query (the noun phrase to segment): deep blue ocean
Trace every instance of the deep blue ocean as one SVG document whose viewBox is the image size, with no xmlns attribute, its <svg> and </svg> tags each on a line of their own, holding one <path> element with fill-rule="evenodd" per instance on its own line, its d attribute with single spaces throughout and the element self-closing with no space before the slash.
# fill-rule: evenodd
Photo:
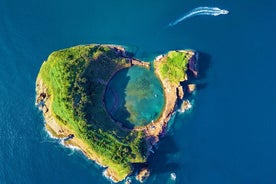
<svg viewBox="0 0 276 184">
<path fill-rule="evenodd" d="M 27 0 L 23 1 L 13 0 L 0 0 L 0 184 L 20 183 L 25 184 L 85 183 L 102 184 L 111 183 L 102 176 L 103 169 L 85 158 L 81 152 L 62 147 L 58 141 L 50 138 L 44 130 L 42 115 L 35 106 L 35 82 L 37 74 L 42 63 L 52 51 L 80 44 L 97 43 L 110 43 L 129 46 L 134 49 L 138 58 L 147 59 L 174 49 L 194 49 L 200 52 L 200 64 L 203 69 L 198 82 L 201 86 L 193 97 L 194 105 L 190 112 L 181 114 L 177 113 L 171 123 L 168 134 L 160 141 L 159 148 L 149 160 L 152 173 L 146 184 L 276 184 L 276 178 L 276 64 L 275 50 L 276 46 L 276 1 L 272 0 L 242 0 L 238 1 L 222 0 L 131 0 L 107 0 L 103 1 L 87 0 L 72 1 L 68 0 Z M 229 15 L 211 16 L 199 16 L 188 19 L 172 27 L 166 27 L 169 23 L 194 8 L 201 6 L 210 6 L 230 10 Z M 176 181 L 171 180 L 170 175 L 173 171 L 176 175 Z"/>
</svg>

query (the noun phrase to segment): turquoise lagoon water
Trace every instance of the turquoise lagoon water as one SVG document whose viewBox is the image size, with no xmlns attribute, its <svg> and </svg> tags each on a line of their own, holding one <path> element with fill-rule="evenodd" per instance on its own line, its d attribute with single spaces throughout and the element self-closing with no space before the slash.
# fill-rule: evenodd
<svg viewBox="0 0 276 184">
<path fill-rule="evenodd" d="M 173 49 L 191 48 L 200 52 L 201 78 L 195 82 L 201 84 L 195 95 L 190 97 L 195 100 L 193 108 L 189 113 L 176 113 L 166 136 L 162 138 L 154 154 L 149 159 L 151 175 L 146 184 L 249 184 L 276 184 L 276 128 L 275 103 L 276 86 L 275 79 L 276 57 L 274 53 L 276 40 L 275 34 L 276 30 L 276 4 L 274 0 L 253 1 L 191 0 L 123 0 L 119 1 L 109 0 L 104 1 L 84 0 L 75 1 L 61 0 L 27 0 L 23 1 L 11 0 L 0 0 L 0 145 L 0 184 L 21 183 L 25 184 L 85 183 L 103 184 L 111 182 L 102 176 L 103 169 L 87 159 L 78 151 L 65 148 L 56 140 L 50 138 L 44 130 L 43 119 L 41 114 L 34 105 L 35 99 L 35 79 L 42 63 L 52 51 L 79 44 L 96 43 L 111 43 L 129 46 L 135 50 L 136 56 L 141 59 L 149 59 Z M 192 17 L 170 28 L 166 26 L 190 10 L 200 6 L 218 7 L 230 11 L 229 15 Z M 169 176 L 173 171 L 176 175 L 175 181 Z"/>
<path fill-rule="evenodd" d="M 155 75 L 153 71 L 148 69 L 135 66 L 128 69 L 124 69 L 116 74 L 112 79 L 108 85 L 105 95 L 105 104 L 108 111 L 113 118 L 118 121 L 124 123 L 124 125 L 128 127 L 137 126 L 142 126 L 148 124 L 159 116 L 163 108 L 164 104 L 164 99 L 162 85 Z"/>
</svg>

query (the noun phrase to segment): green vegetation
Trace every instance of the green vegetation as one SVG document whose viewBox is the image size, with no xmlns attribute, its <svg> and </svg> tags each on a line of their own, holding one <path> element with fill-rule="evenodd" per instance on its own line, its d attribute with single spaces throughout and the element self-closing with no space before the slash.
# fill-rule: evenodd
<svg viewBox="0 0 276 184">
<path fill-rule="evenodd" d="M 164 79 L 168 79 L 172 84 L 177 85 L 180 83 L 178 82 L 185 80 L 185 78 L 187 67 L 189 56 L 189 54 L 185 51 L 170 51 L 167 56 L 163 59 L 162 60 L 159 67 L 160 67 L 160 73 L 162 78 Z"/>
<path fill-rule="evenodd" d="M 78 46 L 54 52 L 50 55 L 47 61 L 43 63 L 38 76 L 42 79 L 48 90 L 47 92 L 51 100 L 51 110 L 57 122 L 65 125 L 75 132 L 75 136 L 81 138 L 91 149 L 94 152 L 101 156 L 103 164 L 108 166 L 117 173 L 118 178 L 123 179 L 132 172 L 132 168 L 131 163 L 146 162 L 146 148 L 145 137 L 142 132 L 132 131 L 125 130 L 115 124 L 110 118 L 105 109 L 103 102 L 104 91 L 108 81 L 114 72 L 130 65 L 127 59 L 121 56 L 120 52 L 114 48 L 106 46 L 94 45 L 88 45 L 84 46 Z"/>
</svg>

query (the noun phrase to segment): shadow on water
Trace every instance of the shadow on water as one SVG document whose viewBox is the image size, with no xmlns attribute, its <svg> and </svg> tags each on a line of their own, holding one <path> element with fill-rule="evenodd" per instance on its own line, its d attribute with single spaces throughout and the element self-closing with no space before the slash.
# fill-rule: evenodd
<svg viewBox="0 0 276 184">
<path fill-rule="evenodd" d="M 180 164 L 174 161 L 175 162 L 171 162 L 170 159 L 171 156 L 176 153 L 179 152 L 177 145 L 176 145 L 172 136 L 166 136 L 160 140 L 159 147 L 154 154 L 149 157 L 148 162 L 151 168 L 150 168 L 152 173 L 155 174 L 169 173 L 180 169 Z"/>
<path fill-rule="evenodd" d="M 211 59 L 212 59 L 211 55 L 203 52 L 198 52 L 199 56 L 198 61 L 198 70 L 199 74 L 198 79 L 204 79 L 206 77 L 207 71 L 210 68 L 211 64 Z"/>
<path fill-rule="evenodd" d="M 128 119 L 130 116 L 130 112 L 127 110 L 125 106 L 126 102 L 126 89 L 128 84 L 130 80 L 130 78 L 127 74 L 129 69 L 123 69 L 117 73 L 112 78 L 107 86 L 106 91 L 104 97 L 104 102 L 107 110 L 109 114 L 114 120 L 122 123 L 122 126 L 130 129 L 134 128 L 134 126 L 130 121 L 129 123 Z M 121 91 L 117 91 L 119 90 L 123 90 L 123 92 Z"/>
<path fill-rule="evenodd" d="M 174 161 L 175 162 L 170 162 L 170 156 L 176 154 L 179 150 L 171 134 L 161 139 L 159 143 L 159 148 L 154 154 L 150 156 L 148 161 L 150 166 L 151 166 L 152 173 L 158 174 L 175 172 L 176 171 L 180 169 L 180 164 Z M 180 84 L 184 87 L 185 91 L 185 98 L 188 98 L 191 94 L 188 93 L 186 87 L 187 89 L 187 84 L 196 84 L 197 88 L 197 90 L 201 90 L 207 87 L 208 86 L 207 82 L 204 82 L 205 79 L 207 75 L 207 70 L 210 68 L 211 64 L 211 55 L 202 52 L 198 52 L 198 58 L 197 65 L 198 73 L 199 73 L 197 77 L 195 77 L 193 73 L 190 71 L 187 72 L 189 80 L 182 83 Z"/>
<path fill-rule="evenodd" d="M 206 79 L 207 72 L 211 65 L 211 55 L 207 53 L 202 52 L 198 52 L 198 59 L 197 64 L 198 76 L 196 77 L 193 73 L 192 71 L 188 70 L 187 73 L 189 80 L 187 81 L 182 82 L 181 85 L 184 89 L 185 97 L 189 97 L 191 94 L 188 93 L 187 84 L 196 84 L 196 89 L 199 90 L 205 89 L 208 85 L 207 82 L 204 82 L 205 77 Z"/>
<path fill-rule="evenodd" d="M 128 85 L 130 81 L 128 74 L 129 69 L 123 69 L 114 76 L 111 80 L 107 86 L 106 92 L 104 100 L 107 109 L 112 118 L 120 122 L 122 122 L 122 126 L 129 128 L 133 128 L 135 126 L 128 120 L 131 114 L 130 113 L 125 106 L 126 102 L 126 90 Z M 151 168 L 151 172 L 155 174 L 169 173 L 174 172 L 180 169 L 180 164 L 175 161 L 170 161 L 173 155 L 180 151 L 179 150 L 172 136 L 168 135 L 160 140 L 158 150 L 148 158 L 148 164 Z M 211 57 L 208 53 L 198 52 L 199 55 L 197 63 L 198 63 L 197 67 L 199 75 L 195 77 L 192 72 L 188 72 L 189 81 L 184 82 L 180 85 L 186 86 L 191 83 L 197 85 L 197 90 L 201 90 L 207 87 L 208 84 L 203 80 L 206 78 L 208 67 L 209 69 L 211 61 Z M 185 92 L 185 99 L 188 95 Z M 122 89 L 124 91 L 118 91 Z"/>
<path fill-rule="evenodd" d="M 128 46 L 123 46 L 125 49 L 125 54 L 126 56 L 131 58 L 135 56 L 139 50 L 139 47 L 134 45 L 126 45 Z"/>
</svg>

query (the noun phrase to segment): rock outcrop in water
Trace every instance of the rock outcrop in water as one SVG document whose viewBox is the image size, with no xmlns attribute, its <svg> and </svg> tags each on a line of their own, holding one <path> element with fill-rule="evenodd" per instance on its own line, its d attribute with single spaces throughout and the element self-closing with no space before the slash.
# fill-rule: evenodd
<svg viewBox="0 0 276 184">
<path fill-rule="evenodd" d="M 159 58 L 154 63 L 156 76 L 161 80 L 163 87 L 166 101 L 165 106 L 159 118 L 146 126 L 138 127 L 131 129 L 124 128 L 113 120 L 106 111 L 102 100 L 106 86 L 115 73 L 126 67 L 130 67 L 134 64 L 149 67 L 149 64 L 127 56 L 124 49 L 122 47 L 111 45 L 84 45 L 53 52 L 43 64 L 38 75 L 36 83 L 36 103 L 43 112 L 47 129 L 53 136 L 64 139 L 73 134 L 64 144 L 76 146 L 89 158 L 106 167 L 105 175 L 115 182 L 121 181 L 134 172 L 132 163 L 145 163 L 152 145 L 158 142 L 160 137 L 165 131 L 167 123 L 174 111 L 177 98 L 177 88 L 180 82 L 186 79 L 185 77 L 188 63 L 194 55 L 194 51 L 173 51 Z M 148 169 L 143 168 L 139 173 L 143 173 L 140 178 L 145 179 L 149 174 Z M 177 75 L 172 76 L 170 72 L 176 72 Z"/>
<path fill-rule="evenodd" d="M 193 93 L 196 89 L 196 84 L 189 84 L 187 85 L 188 91 L 189 93 Z"/>
<path fill-rule="evenodd" d="M 150 172 L 148 168 L 142 168 L 138 174 L 137 173 L 136 180 L 137 180 L 142 183 L 145 181 L 146 178 L 147 180 L 148 176 L 149 178 Z"/>
</svg>

